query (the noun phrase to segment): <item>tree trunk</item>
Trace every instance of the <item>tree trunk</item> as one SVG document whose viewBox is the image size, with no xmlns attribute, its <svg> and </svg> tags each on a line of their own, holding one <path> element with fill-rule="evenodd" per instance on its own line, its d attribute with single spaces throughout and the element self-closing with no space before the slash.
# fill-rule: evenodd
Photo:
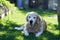
<svg viewBox="0 0 60 40">
<path fill-rule="evenodd" d="M 58 11 L 57 9 L 58 15 L 58 23 L 59 35 L 60 36 L 60 0 L 58 0 Z M 60 38 L 60 37 L 58 37 L 59 40 Z"/>
<path fill-rule="evenodd" d="M 60 0 L 58 0 L 58 10 L 57 8 L 58 16 L 58 25 L 60 26 Z M 57 28 L 59 28 L 60 30 L 60 27 Z"/>
</svg>

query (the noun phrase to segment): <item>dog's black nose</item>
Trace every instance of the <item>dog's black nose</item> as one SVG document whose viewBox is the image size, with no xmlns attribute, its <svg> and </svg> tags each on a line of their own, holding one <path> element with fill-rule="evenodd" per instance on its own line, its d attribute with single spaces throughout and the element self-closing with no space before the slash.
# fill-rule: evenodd
<svg viewBox="0 0 60 40">
<path fill-rule="evenodd" d="M 30 22 L 31 26 L 33 22 L 31 19 Z"/>
</svg>

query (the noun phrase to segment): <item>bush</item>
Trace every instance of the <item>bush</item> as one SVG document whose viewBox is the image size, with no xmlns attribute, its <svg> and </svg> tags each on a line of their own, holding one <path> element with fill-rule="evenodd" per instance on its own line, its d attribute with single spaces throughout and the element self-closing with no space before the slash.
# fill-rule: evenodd
<svg viewBox="0 0 60 40">
<path fill-rule="evenodd" d="M 11 9 L 12 8 L 14 7 L 14 4 L 11 4 L 9 1 L 5 0 L 0 0 L 0 4 L 1 3 L 5 6 L 6 6 Z"/>
</svg>

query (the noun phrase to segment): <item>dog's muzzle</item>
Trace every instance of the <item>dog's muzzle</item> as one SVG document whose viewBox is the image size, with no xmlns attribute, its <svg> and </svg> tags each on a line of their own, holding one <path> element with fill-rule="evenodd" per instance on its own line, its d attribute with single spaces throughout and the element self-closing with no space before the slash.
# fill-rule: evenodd
<svg viewBox="0 0 60 40">
<path fill-rule="evenodd" d="M 31 21 L 30 19 L 30 25 L 34 24 L 33 23 L 32 19 Z"/>
</svg>

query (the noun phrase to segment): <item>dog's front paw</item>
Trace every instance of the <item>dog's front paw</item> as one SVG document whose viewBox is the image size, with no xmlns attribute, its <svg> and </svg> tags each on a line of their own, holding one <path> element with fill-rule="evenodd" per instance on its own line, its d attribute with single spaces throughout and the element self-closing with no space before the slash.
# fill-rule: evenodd
<svg viewBox="0 0 60 40">
<path fill-rule="evenodd" d="M 22 30 L 25 28 L 23 27 L 16 27 L 13 29 Z"/>
<path fill-rule="evenodd" d="M 35 37 L 39 37 L 41 34 L 40 33 L 36 33 L 35 36 Z"/>
<path fill-rule="evenodd" d="M 20 30 L 20 27 L 16 27 L 13 29 Z"/>
<path fill-rule="evenodd" d="M 37 35 L 36 33 L 35 37 L 39 37 L 38 33 Z"/>
<path fill-rule="evenodd" d="M 25 36 L 29 36 L 30 35 L 25 33 Z"/>
<path fill-rule="evenodd" d="M 24 36 L 29 36 L 29 34 L 26 30 L 24 34 L 26 35 Z"/>
</svg>

